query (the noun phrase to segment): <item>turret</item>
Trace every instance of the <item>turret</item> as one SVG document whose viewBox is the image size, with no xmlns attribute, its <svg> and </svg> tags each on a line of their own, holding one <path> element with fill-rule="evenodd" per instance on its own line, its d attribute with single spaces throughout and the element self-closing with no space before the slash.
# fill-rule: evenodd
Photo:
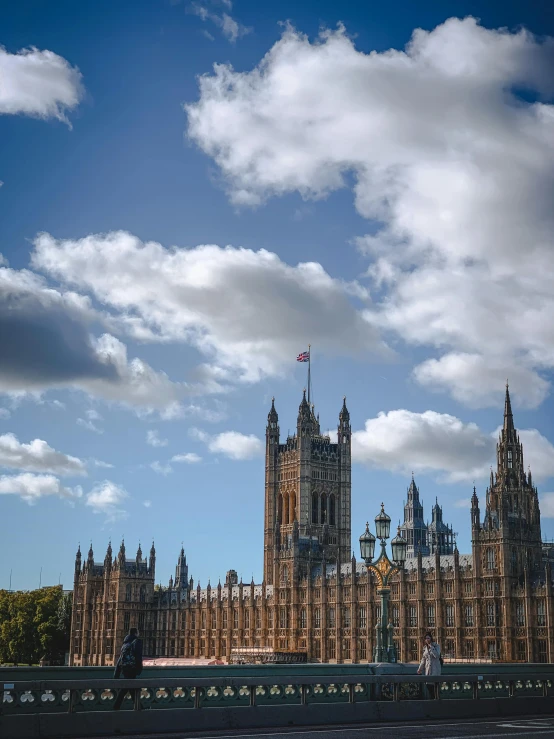
<svg viewBox="0 0 554 739">
<path fill-rule="evenodd" d="M 475 485 L 473 488 L 473 494 L 471 500 L 471 517 L 472 529 L 476 530 L 480 529 L 480 517 L 479 500 L 477 495 Z"/>
<path fill-rule="evenodd" d="M 139 541 L 139 544 L 136 555 L 136 559 L 137 571 L 138 573 L 139 567 L 139 566 L 142 562 L 142 551 L 141 546 Z"/>
<path fill-rule="evenodd" d="M 88 552 L 87 563 L 87 570 L 91 572 L 93 568 L 94 564 L 94 558 L 92 546 L 92 541 Z"/>
<path fill-rule="evenodd" d="M 311 409 L 306 398 L 306 391 L 304 388 L 303 393 L 303 397 L 299 407 L 297 422 L 297 434 L 299 439 L 307 436 L 311 436 L 315 420 Z"/>
<path fill-rule="evenodd" d="M 156 555 L 155 546 L 153 540 L 150 552 L 149 567 L 149 573 L 151 576 L 153 581 L 155 581 L 155 573 Z"/>
<path fill-rule="evenodd" d="M 104 566 L 105 572 L 109 572 L 111 570 L 113 562 L 113 554 L 112 550 L 111 541 L 109 541 L 104 561 Z"/>
<path fill-rule="evenodd" d="M 339 414 L 338 435 L 338 444 L 349 444 L 351 436 L 350 415 L 346 405 L 346 396 L 343 396 L 343 404 Z"/>
<path fill-rule="evenodd" d="M 126 558 L 126 552 L 125 548 L 124 539 L 122 539 L 119 551 L 117 561 L 118 559 L 118 565 L 120 569 L 124 569 Z"/>
<path fill-rule="evenodd" d="M 186 556 L 184 551 L 184 547 L 182 545 L 176 568 L 175 581 L 175 590 L 186 590 L 188 583 L 188 568 L 186 560 Z"/>
<path fill-rule="evenodd" d="M 75 559 L 75 575 L 77 576 L 81 571 L 82 556 L 81 553 L 80 546 L 79 544 Z"/>
</svg>

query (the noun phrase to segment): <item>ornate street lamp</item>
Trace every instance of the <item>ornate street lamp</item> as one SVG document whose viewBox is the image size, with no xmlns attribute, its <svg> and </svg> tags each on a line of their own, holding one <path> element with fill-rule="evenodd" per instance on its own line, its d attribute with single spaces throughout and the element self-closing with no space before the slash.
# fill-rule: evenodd
<svg viewBox="0 0 554 739">
<path fill-rule="evenodd" d="M 381 620 L 376 626 L 376 646 L 374 652 L 374 662 L 397 662 L 397 657 L 392 636 L 393 627 L 388 618 L 388 607 L 390 595 L 389 579 L 392 574 L 401 570 L 405 562 L 407 550 L 407 542 L 401 535 L 399 526 L 397 535 L 391 543 L 393 563 L 388 557 L 386 551 L 386 541 L 390 535 L 390 526 L 391 520 L 384 510 L 384 505 L 382 502 L 380 513 L 375 517 L 376 533 L 381 542 L 381 553 L 376 562 L 372 563 L 375 548 L 376 538 L 369 530 L 370 525 L 366 524 L 366 529 L 360 538 L 360 552 L 368 570 L 373 572 L 377 580 L 377 591 L 381 599 Z"/>
</svg>

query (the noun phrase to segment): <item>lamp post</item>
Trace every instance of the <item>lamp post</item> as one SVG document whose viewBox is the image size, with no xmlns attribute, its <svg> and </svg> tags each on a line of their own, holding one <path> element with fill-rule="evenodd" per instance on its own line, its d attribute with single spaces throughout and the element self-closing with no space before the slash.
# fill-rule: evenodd
<svg viewBox="0 0 554 739">
<path fill-rule="evenodd" d="M 390 592 L 389 579 L 392 574 L 401 570 L 405 562 L 407 550 L 407 541 L 401 536 L 399 527 L 397 535 L 391 542 L 392 556 L 393 562 L 388 557 L 386 551 L 386 541 L 390 535 L 390 526 L 391 520 L 384 510 L 384 504 L 382 503 L 380 512 L 375 519 L 377 538 L 369 530 L 369 526 L 367 522 L 365 531 L 360 538 L 360 546 L 361 556 L 365 563 L 367 570 L 373 572 L 377 580 L 377 592 L 381 599 L 381 620 L 376 626 L 376 644 L 374 652 L 374 662 L 397 662 L 396 651 L 392 637 L 393 625 L 389 624 L 388 611 Z M 375 548 L 376 538 L 380 539 L 381 547 L 381 552 L 376 562 L 372 564 Z"/>
</svg>

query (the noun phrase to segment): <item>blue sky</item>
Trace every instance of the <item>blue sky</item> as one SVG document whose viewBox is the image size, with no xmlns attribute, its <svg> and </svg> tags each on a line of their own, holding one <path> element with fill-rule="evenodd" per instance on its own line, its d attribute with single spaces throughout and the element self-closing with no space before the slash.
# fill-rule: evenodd
<svg viewBox="0 0 554 739">
<path fill-rule="evenodd" d="M 124 534 L 128 552 L 156 540 L 159 578 L 167 583 L 183 541 L 194 581 L 216 581 L 229 567 L 260 580 L 263 548 L 263 436 L 272 394 L 276 397 L 282 435 L 293 430 L 306 376 L 294 358 L 312 342 L 314 400 L 324 428 L 334 429 L 345 393 L 354 432 L 353 543 L 384 500 L 393 520 L 398 519 L 413 469 L 428 516 L 436 495 L 457 532 L 460 551 L 470 549 L 468 500 L 474 483 L 483 497 L 503 408 L 504 380 L 509 376 L 515 417 L 542 501 L 543 536 L 554 534 L 554 429 L 551 394 L 554 336 L 552 331 L 554 108 L 554 15 L 539 3 L 393 2 L 371 6 L 363 2 L 257 3 L 242 0 L 52 3 L 21 1 L 0 6 L 0 182 L 0 512 L 4 523 L 0 549 L 0 587 L 31 588 L 41 583 L 71 583 L 75 546 L 93 543 L 96 560 Z"/>
</svg>

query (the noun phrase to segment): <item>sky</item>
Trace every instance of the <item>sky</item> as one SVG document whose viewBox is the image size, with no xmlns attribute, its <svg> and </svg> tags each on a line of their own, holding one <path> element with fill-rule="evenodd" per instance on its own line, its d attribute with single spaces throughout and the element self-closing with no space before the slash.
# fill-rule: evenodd
<svg viewBox="0 0 554 739">
<path fill-rule="evenodd" d="M 399 520 L 413 471 L 428 519 L 436 497 L 457 534 L 460 552 L 470 551 L 469 499 L 474 485 L 483 501 L 509 381 L 515 421 L 540 494 L 543 538 L 554 536 L 554 322 L 554 11 L 541 2 L 365 2 L 212 0 L 98 0 L 93 3 L 21 0 L 0 2 L 0 516 L 0 587 L 29 588 L 60 582 L 70 588 L 77 544 L 102 561 L 110 538 L 116 548 L 124 536 L 128 557 L 156 542 L 158 580 L 167 584 L 183 543 L 194 582 L 215 584 L 232 567 L 246 581 L 261 579 L 263 554 L 264 434 L 273 395 L 283 437 L 294 430 L 307 371 L 295 358 L 311 344 L 313 399 L 323 428 L 334 434 L 345 394 L 353 428 L 352 546 L 384 501 L 393 521 Z"/>
</svg>

